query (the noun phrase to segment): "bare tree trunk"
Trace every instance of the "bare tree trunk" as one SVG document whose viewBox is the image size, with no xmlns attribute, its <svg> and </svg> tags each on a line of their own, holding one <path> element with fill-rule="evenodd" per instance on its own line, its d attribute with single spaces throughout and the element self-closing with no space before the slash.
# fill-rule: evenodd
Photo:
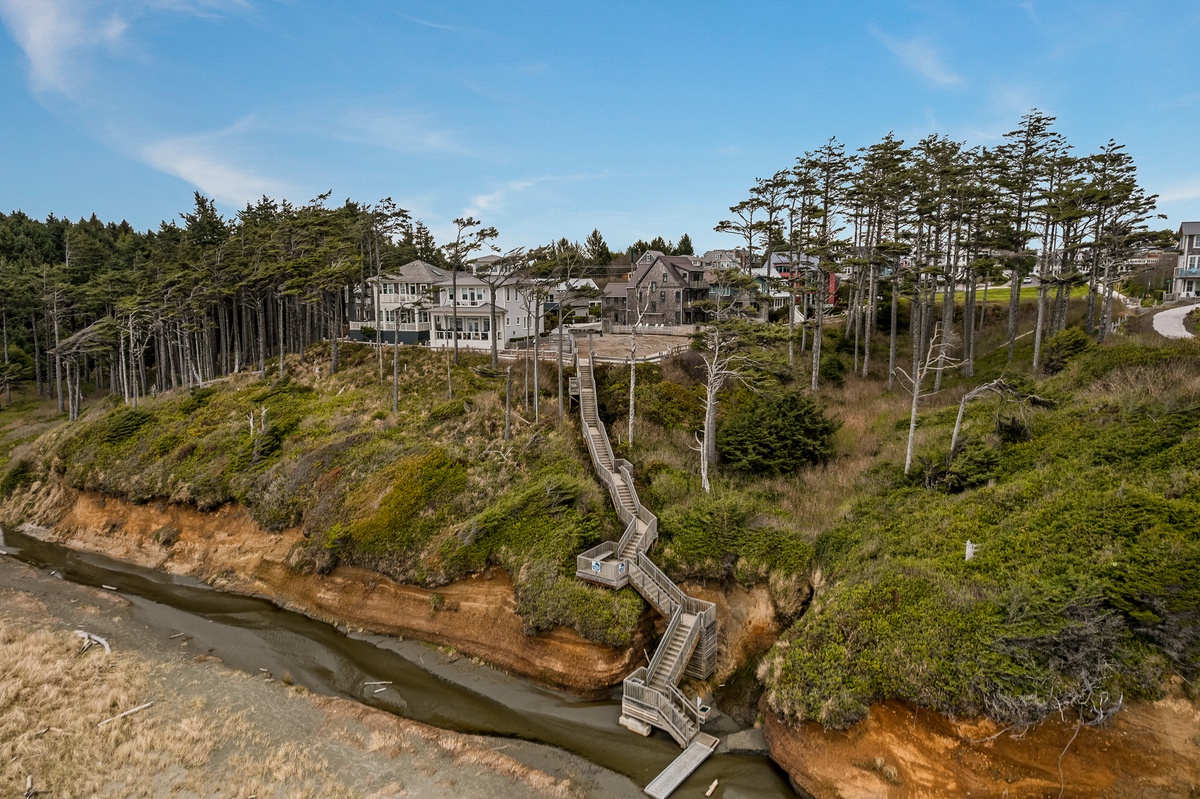
<svg viewBox="0 0 1200 799">
<path fill-rule="evenodd" d="M 284 296 L 280 293 L 278 296 L 278 310 L 279 362 L 278 374 L 281 379 L 284 375 L 285 371 L 285 333 L 286 321 L 285 317 Z"/>
<path fill-rule="evenodd" d="M 542 318 L 541 302 L 539 298 L 535 304 L 534 330 L 533 373 L 533 410 L 535 423 L 540 423 L 540 407 L 539 396 L 540 392 L 539 373 L 539 362 L 540 358 L 539 345 L 540 336 L 539 323 Z"/>
<path fill-rule="evenodd" d="M 871 345 L 877 324 L 878 284 L 878 270 L 873 263 L 870 267 L 869 280 L 867 317 L 865 321 L 864 350 L 862 373 L 863 378 L 869 376 L 871 353 Z"/>
<path fill-rule="evenodd" d="M 43 389 L 41 363 L 41 349 L 37 331 L 36 316 L 32 311 L 30 317 L 30 327 L 32 332 L 34 343 L 34 357 L 36 388 L 37 394 L 41 397 Z"/>
<path fill-rule="evenodd" d="M 336 375 L 339 367 L 339 340 L 342 327 L 342 315 L 343 311 L 342 294 L 340 289 L 335 293 L 334 302 L 334 327 L 331 338 L 331 375 Z"/>
<path fill-rule="evenodd" d="M 910 409 L 910 419 L 904 472 L 906 476 L 910 471 L 913 459 L 919 400 L 920 396 L 920 386 L 922 379 L 920 367 L 920 336 L 914 335 L 913 340 L 912 367 L 911 380 L 912 384 L 912 393 Z"/>
<path fill-rule="evenodd" d="M 812 362 L 811 391 L 816 392 L 819 388 L 819 372 L 823 334 L 824 309 L 827 287 L 821 284 L 817 289 L 815 301 L 815 322 L 812 347 Z M 818 280 L 827 279 L 820 270 Z"/>
<path fill-rule="evenodd" d="M 5 404 L 11 404 L 11 384 L 10 375 L 8 374 L 9 360 L 8 328 L 7 321 L 7 310 L 3 315 L 3 340 L 4 354 L 5 376 Z"/>
<path fill-rule="evenodd" d="M 972 376 L 974 367 L 975 328 L 974 329 L 975 309 L 976 276 L 973 268 L 967 268 L 965 275 L 965 296 L 963 329 L 964 333 L 963 350 L 963 363 L 961 372 L 963 376 Z"/>
<path fill-rule="evenodd" d="M 795 271 L 795 257 L 791 258 L 793 263 L 791 277 L 788 282 L 789 294 L 788 344 L 788 362 L 789 368 L 794 370 L 795 366 L 795 324 L 796 308 L 794 279 Z"/>
<path fill-rule="evenodd" d="M 457 265 L 452 265 L 451 271 L 452 281 L 451 296 L 452 318 L 452 327 L 451 334 L 453 342 L 453 356 L 454 364 L 457 365 L 459 361 L 458 322 L 457 305 L 458 301 L 457 282 Z"/>
<path fill-rule="evenodd" d="M 266 304 L 262 291 L 255 298 L 255 313 L 257 325 L 257 341 L 258 369 L 260 373 L 260 379 L 266 379 L 267 374 L 266 363 L 266 344 L 267 340 L 266 321 Z"/>
<path fill-rule="evenodd" d="M 627 433 L 627 446 L 632 447 L 634 435 L 635 409 L 636 363 L 637 325 L 631 325 L 630 344 L 630 362 L 628 414 Z"/>
<path fill-rule="evenodd" d="M 1015 342 L 1017 335 L 1017 317 L 1019 306 L 1021 283 L 1021 278 L 1014 258 L 1010 271 L 1011 277 L 1010 285 L 1009 310 L 1007 337 L 1007 362 L 1011 365 L 1015 352 Z"/>
<path fill-rule="evenodd" d="M 557 353 L 558 405 L 558 414 L 560 422 L 565 419 L 564 386 L 563 341 L 565 330 L 562 303 L 560 302 L 559 306 L 558 349 Z"/>
<path fill-rule="evenodd" d="M 1099 272 L 1098 263 L 1093 259 L 1090 269 L 1088 281 L 1087 309 L 1086 322 L 1086 332 L 1090 335 L 1094 334 L 1096 330 L 1097 305 Z"/>
<path fill-rule="evenodd" d="M 505 425 L 504 440 L 507 441 L 511 439 L 511 400 L 512 378 L 512 371 L 513 367 L 510 364 L 506 369 L 505 414 Z"/>
<path fill-rule="evenodd" d="M 54 365 L 57 406 L 58 412 L 62 413 L 64 409 L 62 362 L 62 358 L 59 351 L 60 339 L 58 308 L 58 297 L 56 291 L 53 298 L 54 342 L 55 348 Z"/>
<path fill-rule="evenodd" d="M 888 391 L 894 391 L 897 354 L 898 320 L 899 273 L 897 268 L 893 273 L 891 285 L 891 310 L 889 342 Z"/>
</svg>

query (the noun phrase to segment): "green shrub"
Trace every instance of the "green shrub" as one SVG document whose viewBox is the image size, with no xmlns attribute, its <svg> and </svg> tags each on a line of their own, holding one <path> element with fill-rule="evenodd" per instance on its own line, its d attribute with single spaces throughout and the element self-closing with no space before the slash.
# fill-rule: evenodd
<svg viewBox="0 0 1200 799">
<path fill-rule="evenodd" d="M 467 412 L 467 406 L 465 401 L 461 399 L 450 399 L 434 406 L 429 413 L 429 420 L 434 423 L 444 422 L 454 418 L 465 416 Z"/>
<path fill-rule="evenodd" d="M 18 489 L 34 483 L 36 474 L 35 465 L 29 459 L 20 459 L 11 465 L 0 480 L 0 497 L 6 497 Z"/>
<path fill-rule="evenodd" d="M 106 421 L 102 439 L 106 444 L 115 444 L 123 442 L 134 435 L 143 427 L 151 422 L 155 418 L 152 413 L 144 409 L 122 408 L 110 414 Z"/>
<path fill-rule="evenodd" d="M 1053 375 L 1061 371 L 1071 359 L 1083 352 L 1091 345 L 1091 341 L 1083 330 L 1077 327 L 1069 327 L 1048 338 L 1044 344 L 1045 354 L 1043 368 L 1046 373 Z"/>
<path fill-rule="evenodd" d="M 523 630 L 528 636 L 560 626 L 570 626 L 586 638 L 615 646 L 629 646 L 645 606 L 640 597 L 630 588 L 617 591 L 591 586 L 570 575 L 561 574 L 553 562 L 546 559 L 534 559 L 524 563 L 516 575 L 515 596 L 517 613 L 521 616 Z"/>
<path fill-rule="evenodd" d="M 833 437 L 840 424 L 827 417 L 820 406 L 808 395 L 796 392 L 787 392 L 764 398 L 744 395 L 728 415 L 717 433 L 717 447 L 723 460 L 735 469 L 749 474 L 776 475 L 793 473 L 806 465 L 824 463 L 833 456 Z"/>
<path fill-rule="evenodd" d="M 818 373 L 820 379 L 823 383 L 839 386 L 844 384 L 846 369 L 845 365 L 841 358 L 834 352 L 824 351 L 822 353 Z"/>
<path fill-rule="evenodd" d="M 450 515 L 450 501 L 466 487 L 466 464 L 453 459 L 442 449 L 436 449 L 426 454 L 407 457 L 398 462 L 389 472 L 390 486 L 374 515 L 348 524 L 348 535 L 356 549 L 367 554 L 379 555 L 390 554 L 412 559 L 418 555 L 421 547 L 439 530 Z"/>
</svg>

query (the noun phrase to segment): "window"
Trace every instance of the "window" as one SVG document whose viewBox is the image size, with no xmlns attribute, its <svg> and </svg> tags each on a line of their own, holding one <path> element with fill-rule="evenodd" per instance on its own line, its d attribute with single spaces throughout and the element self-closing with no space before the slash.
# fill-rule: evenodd
<svg viewBox="0 0 1200 799">
<path fill-rule="evenodd" d="M 1200 269 L 1200 256 L 1193 255 L 1188 257 L 1187 267 L 1189 271 Z"/>
<path fill-rule="evenodd" d="M 666 271 L 664 271 L 662 277 L 662 284 L 666 284 L 668 280 L 668 275 Z"/>
<path fill-rule="evenodd" d="M 650 312 L 656 312 L 657 306 L 657 302 L 651 300 L 650 305 Z"/>
<path fill-rule="evenodd" d="M 1191 249 L 1200 249 L 1200 235 L 1191 235 Z"/>
<path fill-rule="evenodd" d="M 666 298 L 666 292 L 664 291 L 660 291 L 660 295 L 659 299 L 665 302 Z"/>
</svg>

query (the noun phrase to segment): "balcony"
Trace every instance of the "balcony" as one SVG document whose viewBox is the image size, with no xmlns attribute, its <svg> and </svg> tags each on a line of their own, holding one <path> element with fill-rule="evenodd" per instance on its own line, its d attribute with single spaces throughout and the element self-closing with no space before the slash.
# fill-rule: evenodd
<svg viewBox="0 0 1200 799">
<path fill-rule="evenodd" d="M 1200 267 L 1177 267 L 1174 272 L 1174 278 L 1200 278 Z"/>
<path fill-rule="evenodd" d="M 477 331 L 459 331 L 456 337 L 449 330 L 434 330 L 434 337 L 439 340 L 452 340 L 456 338 L 459 340 L 466 340 L 485 341 L 489 340 L 489 332 Z"/>
<path fill-rule="evenodd" d="M 349 326 L 351 331 L 361 331 L 363 327 L 366 327 L 386 332 L 394 332 L 398 329 L 401 332 L 419 332 L 431 330 L 431 322 L 403 322 L 398 325 L 393 322 L 382 322 L 377 324 L 373 321 L 350 321 Z"/>
</svg>

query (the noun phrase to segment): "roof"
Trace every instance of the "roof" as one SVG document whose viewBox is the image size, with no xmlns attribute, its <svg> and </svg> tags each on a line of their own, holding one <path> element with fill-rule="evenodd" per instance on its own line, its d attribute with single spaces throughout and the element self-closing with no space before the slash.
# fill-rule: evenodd
<svg viewBox="0 0 1200 799">
<path fill-rule="evenodd" d="M 1200 222 L 1185 222 L 1181 224 L 1179 234 L 1182 235 L 1200 235 Z"/>
<path fill-rule="evenodd" d="M 611 281 L 604 287 L 604 297 L 619 297 L 623 298 L 627 297 L 627 293 L 629 286 L 629 282 L 619 282 Z"/>
<path fill-rule="evenodd" d="M 414 260 L 400 267 L 396 272 L 372 277 L 367 281 L 372 283 L 400 281 L 423 283 L 435 283 L 448 275 L 446 271 L 421 260 Z"/>
</svg>

